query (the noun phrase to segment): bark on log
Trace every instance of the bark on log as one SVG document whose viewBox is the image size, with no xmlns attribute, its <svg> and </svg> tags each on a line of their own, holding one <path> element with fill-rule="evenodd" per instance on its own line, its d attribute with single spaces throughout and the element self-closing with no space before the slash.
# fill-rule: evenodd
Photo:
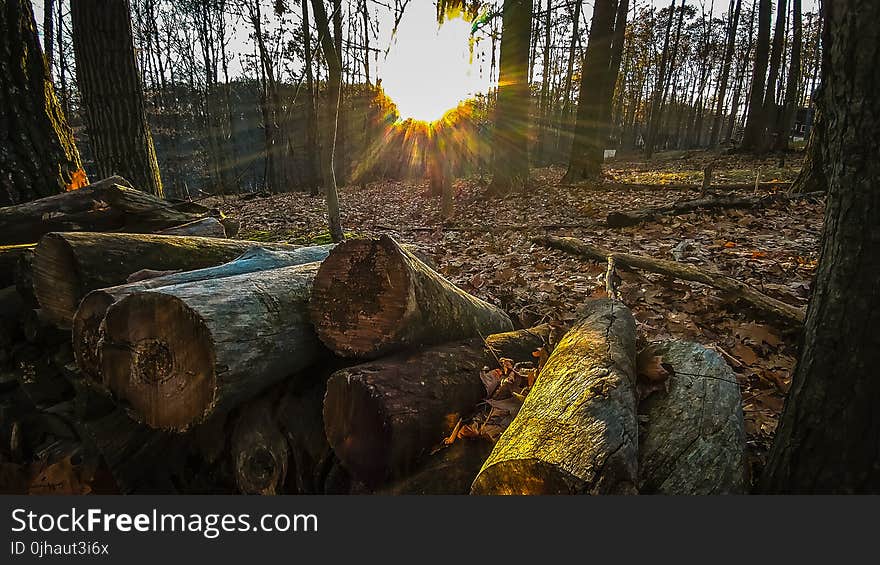
<svg viewBox="0 0 880 565">
<path fill-rule="evenodd" d="M 692 495 L 725 494 L 741 494 L 745 492 L 745 437 L 741 393 L 734 373 L 717 353 L 699 344 L 681 341 L 671 341 L 649 346 L 672 372 L 666 391 L 656 391 L 641 402 L 639 412 L 647 417 L 647 424 L 639 439 L 639 490 L 641 494 Z"/>
<path fill-rule="evenodd" d="M 586 317 L 567 333 L 554 349 L 516 417 L 499 439 L 473 484 L 471 494 L 628 494 L 636 492 L 638 459 L 635 378 L 635 320 L 623 303 L 607 299 L 588 302 Z"/>
<path fill-rule="evenodd" d="M 69 328 L 79 302 L 90 291 L 125 283 L 129 275 L 143 269 L 170 270 L 189 270 L 215 266 L 233 259 L 254 246 L 253 242 L 197 237 L 126 234 L 80 233 L 51 233 L 41 238 L 35 253 L 33 273 L 35 294 L 39 303 L 53 323 L 65 328 Z M 294 249 L 282 244 L 267 244 L 266 247 L 277 249 Z"/>
<path fill-rule="evenodd" d="M 103 339 L 100 346 L 101 372 L 104 384 L 150 426 L 165 429 L 182 430 L 214 413 L 226 411 L 254 397 L 267 388 L 311 365 L 323 352 L 308 318 L 307 304 L 318 264 L 301 265 L 177 285 L 129 295 L 109 308 L 103 324 Z"/>
<path fill-rule="evenodd" d="M 276 418 L 277 406 L 277 393 L 263 396 L 242 406 L 233 426 L 231 441 L 231 454 L 236 485 L 241 493 L 247 494 L 274 495 L 282 492 L 288 470 L 289 451 L 287 442 Z"/>
<path fill-rule="evenodd" d="M 680 202 L 665 206 L 649 207 L 635 210 L 610 212 L 606 219 L 606 225 L 610 228 L 617 228 L 637 225 L 644 222 L 652 221 L 662 216 L 673 216 L 698 211 L 754 208 L 768 205 L 779 202 L 808 198 L 819 198 L 826 194 L 819 192 L 796 194 L 790 194 L 786 192 L 778 192 L 773 194 L 757 197 L 731 197 L 707 198 Z"/>
<path fill-rule="evenodd" d="M 480 469 L 492 450 L 492 444 L 483 440 L 458 440 L 451 446 L 429 456 L 415 473 L 378 490 L 375 494 L 394 495 L 465 495 L 469 493 L 472 484 Z"/>
<path fill-rule="evenodd" d="M 333 246 L 332 244 L 288 250 L 252 247 L 232 261 L 218 266 L 181 272 L 117 286 L 92 291 L 83 298 L 78 307 L 72 321 L 72 341 L 76 362 L 83 375 L 94 380 L 99 380 L 100 364 L 97 353 L 100 336 L 99 329 L 107 310 L 111 305 L 124 297 L 134 293 L 157 288 L 204 280 L 221 278 L 260 271 L 321 261 L 326 258 Z"/>
<path fill-rule="evenodd" d="M 0 208 L 0 245 L 16 244 L 37 242 L 44 235 L 51 232 L 86 231 L 118 231 L 138 233 L 147 233 L 179 225 L 202 218 L 204 214 L 189 213 L 179 210 L 175 206 L 156 197 L 135 189 L 123 178 L 115 176 L 94 183 L 84 188 L 55 195 L 19 205 Z"/>
<path fill-rule="evenodd" d="M 227 234 L 224 226 L 217 218 L 211 217 L 201 218 L 187 223 L 158 231 L 157 233 L 161 235 L 170 235 L 193 236 L 207 237 L 226 238 Z"/>
<path fill-rule="evenodd" d="M 387 481 L 405 476 L 417 466 L 419 459 L 448 436 L 461 417 L 468 415 L 487 394 L 480 376 L 483 366 L 497 367 L 496 358 L 507 357 L 516 362 L 533 360 L 532 353 L 546 342 L 550 327 L 542 326 L 533 330 L 524 330 L 487 338 L 485 347 L 480 339 L 432 347 L 421 351 L 403 353 L 338 371 L 329 378 L 324 404 L 324 427 L 329 443 L 340 460 L 353 476 L 373 489 Z"/>
<path fill-rule="evenodd" d="M 396 350 L 488 335 L 514 329 L 511 320 L 502 310 L 459 289 L 388 236 L 375 239 L 349 240 L 336 247 L 322 265 L 315 283 L 310 309 L 319 337 L 334 352 L 347 357 L 375 358 Z"/>
<path fill-rule="evenodd" d="M 791 326 L 799 326 L 803 324 L 805 314 L 803 309 L 785 303 L 766 295 L 739 281 L 730 277 L 673 261 L 658 259 L 627 253 L 619 253 L 569 237 L 541 236 L 532 239 L 537 244 L 597 261 L 606 261 L 608 256 L 613 256 L 617 266 L 643 270 L 679 279 L 705 284 L 722 292 L 727 300 L 734 301 L 741 300 L 757 311 L 763 313 L 772 321 L 780 321 Z"/>
</svg>

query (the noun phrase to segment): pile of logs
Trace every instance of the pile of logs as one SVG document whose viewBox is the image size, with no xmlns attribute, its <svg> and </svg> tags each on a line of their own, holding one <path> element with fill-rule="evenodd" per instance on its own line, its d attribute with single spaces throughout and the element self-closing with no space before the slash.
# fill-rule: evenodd
<svg viewBox="0 0 880 565">
<path fill-rule="evenodd" d="M 261 244 L 213 237 L 127 232 L 167 231 L 166 217 L 201 222 L 193 208 L 159 206 L 155 215 L 132 204 L 131 187 L 109 178 L 106 214 L 79 204 L 82 194 L 67 197 L 56 218 L 45 201 L 32 202 L 19 218 L 53 217 L 51 229 L 19 227 L 14 233 L 40 237 L 33 246 L 9 241 L 19 275 L 0 294 L 0 417 L 0 482 L 7 491 L 102 492 L 382 493 L 387 494 L 669 493 L 676 494 L 742 492 L 744 435 L 739 388 L 731 371 L 713 350 L 682 341 L 654 344 L 637 354 L 635 322 L 625 304 L 602 298 L 585 305 L 584 318 L 557 341 L 549 325 L 518 330 L 503 309 L 472 296 L 445 279 L 409 248 L 386 236 L 315 247 Z M 462 436 L 461 426 L 487 403 L 486 373 L 497 366 L 534 366 L 541 351 L 545 358 L 516 415 L 496 443 Z M 639 377 L 643 358 L 665 371 L 647 395 Z M 15 218 L 16 212 L 5 208 L 0 217 Z"/>
</svg>

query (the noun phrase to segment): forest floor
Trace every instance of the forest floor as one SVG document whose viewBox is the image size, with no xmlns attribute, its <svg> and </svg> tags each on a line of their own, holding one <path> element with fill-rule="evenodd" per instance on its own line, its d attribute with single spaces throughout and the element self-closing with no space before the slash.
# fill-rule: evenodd
<svg viewBox="0 0 880 565">
<path fill-rule="evenodd" d="M 426 197 L 427 181 L 382 181 L 340 190 L 342 221 L 348 236 L 373 236 L 386 233 L 422 248 L 449 279 L 471 293 L 503 307 L 525 327 L 547 320 L 569 324 L 578 318 L 578 309 L 589 297 L 604 296 L 605 266 L 531 244 L 530 237 L 543 234 L 575 237 L 616 250 L 681 261 L 722 272 L 792 305 L 806 305 L 819 254 L 823 212 L 822 202 L 780 203 L 761 209 L 693 213 L 623 229 L 606 229 L 603 221 L 608 212 L 696 198 L 697 192 L 660 188 L 623 190 L 596 185 L 560 186 L 563 168 L 533 169 L 531 190 L 505 199 L 484 199 L 482 182 L 477 178 L 457 180 L 456 217 L 443 225 L 437 201 Z M 729 306 L 713 288 L 658 276 L 625 271 L 620 288 L 624 302 L 632 308 L 640 330 L 648 341 L 673 338 L 693 340 L 718 350 L 733 368 L 742 387 L 751 476 L 759 475 L 787 392 L 797 351 L 799 332 L 765 323 L 758 314 Z M 790 154 L 783 165 L 776 156 L 760 159 L 700 152 L 664 152 L 651 159 L 621 157 L 604 165 L 607 182 L 647 184 L 699 183 L 707 160 L 716 159 L 714 183 L 753 182 L 758 172 L 762 181 L 792 181 L 801 166 L 802 154 Z M 212 203 L 241 221 L 240 237 L 264 241 L 317 242 L 326 238 L 323 198 L 294 193 L 247 200 L 234 196 Z"/>
</svg>

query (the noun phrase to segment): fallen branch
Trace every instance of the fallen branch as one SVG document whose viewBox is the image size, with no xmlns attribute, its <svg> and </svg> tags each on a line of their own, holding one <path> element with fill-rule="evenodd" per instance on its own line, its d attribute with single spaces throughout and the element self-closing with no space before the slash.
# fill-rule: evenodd
<svg viewBox="0 0 880 565">
<path fill-rule="evenodd" d="M 674 191 L 689 191 L 702 192 L 703 188 L 703 183 L 699 184 L 688 184 L 682 183 L 666 184 L 644 183 L 606 183 L 601 185 L 602 189 L 615 190 L 651 190 Z M 770 182 L 760 182 L 756 184 L 755 182 L 714 184 L 708 187 L 708 191 L 753 191 L 756 187 L 760 190 L 787 190 L 793 183 L 786 181 L 772 181 Z M 704 172 L 704 183 L 705 181 L 705 170 Z"/>
<path fill-rule="evenodd" d="M 803 309 L 788 304 L 768 296 L 737 280 L 722 274 L 709 272 L 694 266 L 682 264 L 674 261 L 658 259 L 627 253 L 619 253 L 569 237 L 539 236 L 531 240 L 536 244 L 566 252 L 593 260 L 605 262 L 610 255 L 614 257 L 616 265 L 653 272 L 675 278 L 705 284 L 721 291 L 731 300 L 742 300 L 757 310 L 792 325 L 803 325 L 805 313 Z"/>
<path fill-rule="evenodd" d="M 782 201 L 786 201 L 824 196 L 824 193 L 819 192 L 800 194 L 789 194 L 784 191 L 757 197 L 736 197 L 704 198 L 674 203 L 670 205 L 650 207 L 633 210 L 610 212 L 606 219 L 606 225 L 611 228 L 626 227 L 654 220 L 661 216 L 674 216 L 701 210 L 739 209 L 760 207 Z"/>
</svg>

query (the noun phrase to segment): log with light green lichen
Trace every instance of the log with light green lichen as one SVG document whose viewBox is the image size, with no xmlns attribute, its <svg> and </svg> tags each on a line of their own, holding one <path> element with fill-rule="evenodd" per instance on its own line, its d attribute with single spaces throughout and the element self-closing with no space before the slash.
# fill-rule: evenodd
<svg viewBox="0 0 880 565">
<path fill-rule="evenodd" d="M 334 352 L 348 357 L 376 358 L 393 351 L 488 335 L 513 329 L 512 321 L 501 309 L 469 294 L 454 285 L 388 236 L 375 239 L 354 239 L 338 245 L 322 265 L 316 280 L 310 310 L 319 337 Z"/>
<path fill-rule="evenodd" d="M 261 246 L 248 249 L 242 255 L 227 263 L 216 266 L 164 275 L 136 282 L 95 290 L 87 294 L 79 304 L 72 322 L 72 340 L 74 353 L 77 364 L 84 376 L 97 380 L 99 379 L 98 343 L 100 338 L 99 328 L 108 308 L 117 301 L 133 293 L 156 288 L 209 279 L 213 279 L 324 260 L 332 248 L 333 244 L 292 249 L 267 249 Z"/>
<path fill-rule="evenodd" d="M 143 269 L 164 270 L 191 270 L 215 266 L 234 259 L 253 246 L 253 242 L 204 237 L 97 233 L 82 232 L 78 233 L 51 233 L 42 237 L 36 248 L 33 266 L 33 282 L 35 294 L 48 319 L 60 327 L 69 328 L 80 301 L 89 291 L 124 284 L 130 275 Z M 262 247 L 293 250 L 293 246 L 278 244 L 261 244 Z"/>
<path fill-rule="evenodd" d="M 472 486 L 472 494 L 629 494 L 637 492 L 637 432 L 635 380 L 635 320 L 624 303 L 601 298 L 587 304 L 584 318 L 567 333 L 554 349 L 516 417 L 500 438 Z"/>
<path fill-rule="evenodd" d="M 181 431 L 215 414 L 228 411 L 316 362 L 325 351 L 318 341 L 308 317 L 307 303 L 318 264 L 301 265 L 181 284 L 132 294 L 113 304 L 108 310 L 103 323 L 103 339 L 100 347 L 101 373 L 104 383 L 118 400 L 130 407 L 132 414 L 152 427 Z"/>
</svg>

